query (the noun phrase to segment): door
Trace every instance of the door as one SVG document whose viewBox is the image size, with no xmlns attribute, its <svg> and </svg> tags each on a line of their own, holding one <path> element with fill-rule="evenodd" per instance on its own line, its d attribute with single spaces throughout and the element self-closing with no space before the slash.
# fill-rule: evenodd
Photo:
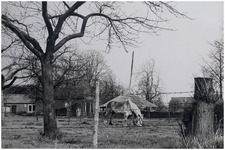
<svg viewBox="0 0 225 150">
<path fill-rule="evenodd" d="M 16 114 L 16 108 L 17 106 L 16 105 L 12 105 L 12 113 Z"/>
</svg>

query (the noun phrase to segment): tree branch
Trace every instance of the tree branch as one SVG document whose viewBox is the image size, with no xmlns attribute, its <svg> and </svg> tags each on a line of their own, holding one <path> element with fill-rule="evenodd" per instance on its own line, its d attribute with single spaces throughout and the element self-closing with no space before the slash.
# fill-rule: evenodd
<svg viewBox="0 0 225 150">
<path fill-rule="evenodd" d="M 53 34 L 53 39 L 55 40 L 57 39 L 60 32 L 62 28 L 62 26 L 66 19 L 68 17 L 77 9 L 86 2 L 77 2 L 71 7 L 69 7 L 71 8 L 67 10 L 63 15 L 59 16 L 59 18 Z"/>
<path fill-rule="evenodd" d="M 16 39 L 17 40 L 12 41 L 6 48 L 2 48 L 1 51 L 2 53 L 11 47 L 15 42 L 20 41 Z"/>
<path fill-rule="evenodd" d="M 6 15 L 2 15 L 2 24 L 6 27 L 8 28 L 16 34 L 22 41 L 29 50 L 33 52 L 36 56 L 40 58 L 43 53 L 42 49 L 39 44 L 36 40 L 36 39 L 33 38 L 29 36 L 29 35 L 22 31 L 17 27 L 12 24 L 10 20 Z"/>
<path fill-rule="evenodd" d="M 3 86 L 2 89 L 3 90 L 10 87 L 16 80 L 18 78 L 15 76 L 11 82 L 7 85 Z"/>
<path fill-rule="evenodd" d="M 47 6 L 47 2 L 42 2 L 42 15 L 44 19 L 47 29 L 48 29 L 49 37 L 51 37 L 53 33 L 52 25 L 51 24 L 48 17 Z"/>
</svg>

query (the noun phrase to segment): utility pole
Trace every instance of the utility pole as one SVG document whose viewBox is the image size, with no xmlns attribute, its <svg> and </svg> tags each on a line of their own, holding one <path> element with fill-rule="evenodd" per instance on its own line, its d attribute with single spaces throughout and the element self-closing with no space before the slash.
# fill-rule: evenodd
<svg viewBox="0 0 225 150">
<path fill-rule="evenodd" d="M 131 92 L 131 84 L 133 71 L 133 63 L 134 55 L 134 51 L 132 52 L 132 56 L 131 69 L 130 79 L 129 86 L 129 95 Z"/>
</svg>

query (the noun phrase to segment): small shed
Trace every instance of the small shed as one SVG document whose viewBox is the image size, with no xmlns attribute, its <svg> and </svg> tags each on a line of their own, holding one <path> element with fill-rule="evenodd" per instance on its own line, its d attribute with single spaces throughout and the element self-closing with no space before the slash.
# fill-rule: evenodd
<svg viewBox="0 0 225 150">
<path fill-rule="evenodd" d="M 129 99 L 134 103 L 136 104 L 138 108 L 142 111 L 145 111 L 146 108 L 150 108 L 150 111 L 156 111 L 154 110 L 158 107 L 156 105 L 144 99 L 137 95 L 128 95 L 124 96 L 119 96 L 115 98 L 100 106 L 101 110 L 101 111 L 105 111 L 104 110 L 109 102 L 114 101 L 124 101 Z"/>
</svg>

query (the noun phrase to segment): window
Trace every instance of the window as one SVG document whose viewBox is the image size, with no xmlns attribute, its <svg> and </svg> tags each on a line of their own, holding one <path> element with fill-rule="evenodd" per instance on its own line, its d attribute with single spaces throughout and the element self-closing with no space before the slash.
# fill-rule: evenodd
<svg viewBox="0 0 225 150">
<path fill-rule="evenodd" d="M 32 109 L 32 105 L 29 105 L 29 110 L 31 113 Z"/>
<path fill-rule="evenodd" d="M 32 113 L 35 112 L 35 104 L 28 104 L 28 113 Z"/>
</svg>

